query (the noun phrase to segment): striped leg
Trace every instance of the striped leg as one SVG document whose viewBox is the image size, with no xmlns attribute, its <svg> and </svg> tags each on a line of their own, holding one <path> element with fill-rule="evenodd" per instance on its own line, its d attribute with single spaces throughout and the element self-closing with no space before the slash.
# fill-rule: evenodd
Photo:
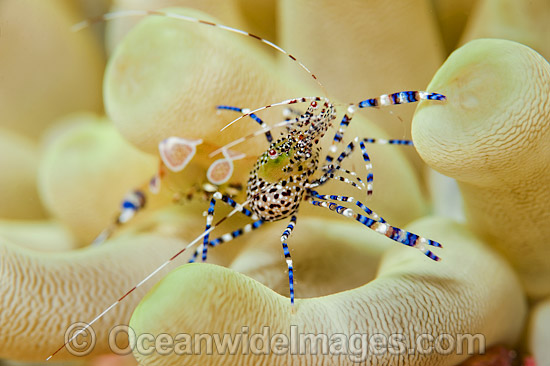
<svg viewBox="0 0 550 366">
<path fill-rule="evenodd" d="M 217 109 L 222 110 L 229 110 L 234 111 L 245 114 L 250 112 L 250 110 L 248 109 L 244 109 L 237 107 L 222 105 L 216 106 Z M 253 113 L 252 113 L 248 115 L 248 116 L 258 123 L 262 128 L 266 128 L 268 127 L 266 123 L 259 118 L 258 116 Z M 271 143 L 273 139 L 272 135 L 270 131 L 267 131 L 265 134 L 268 143 Z"/>
<path fill-rule="evenodd" d="M 333 158 L 329 155 L 327 155 L 327 161 L 331 161 L 322 168 L 325 172 L 325 174 L 315 182 L 312 184 L 312 188 L 324 184 L 329 179 L 334 178 L 349 183 L 345 178 L 342 178 L 333 174 L 333 171 L 338 170 L 343 170 L 340 166 L 344 159 L 350 156 L 354 151 L 355 143 L 359 143 L 359 144 L 367 173 L 366 183 L 367 195 L 372 195 L 373 191 L 373 180 L 374 180 L 371 161 L 366 149 L 365 143 L 376 144 L 383 144 L 406 145 L 412 146 L 413 144 L 411 140 L 392 139 L 388 140 L 384 139 L 364 138 L 355 137 L 353 141 L 349 143 L 345 149 L 336 160 L 336 165 L 332 164 Z M 346 171 L 347 173 L 356 176 L 355 172 Z M 356 178 L 360 183 L 364 185 L 362 181 L 358 178 Z"/>
<path fill-rule="evenodd" d="M 214 247 L 219 245 L 230 241 L 238 237 L 258 228 L 263 225 L 264 221 L 260 219 L 246 225 L 242 228 L 233 231 L 225 234 L 214 239 L 209 242 L 207 246 Z M 195 262 L 199 254 L 199 253 L 203 252 L 203 247 L 204 243 L 200 246 L 199 246 L 191 258 L 190 257 L 189 263 Z"/>
<path fill-rule="evenodd" d="M 361 142 L 373 144 L 386 144 L 401 145 L 405 145 L 412 146 L 414 145 L 412 141 L 411 140 L 395 139 L 388 139 L 390 140 L 384 139 L 366 138 L 362 138 Z"/>
<path fill-rule="evenodd" d="M 293 215 L 289 224 L 281 236 L 281 240 L 284 254 L 288 269 L 289 287 L 290 293 L 290 297 L 291 305 L 294 305 L 294 286 L 293 263 L 288 246 L 286 242 L 289 236 L 291 235 L 296 224 L 297 219 L 295 215 Z"/>
<path fill-rule="evenodd" d="M 219 192 L 215 192 L 210 202 L 209 207 L 207 212 L 205 232 L 211 228 L 214 215 L 215 207 L 217 201 L 220 200 L 245 215 L 252 218 L 254 220 L 258 220 L 257 216 L 249 210 L 243 206 L 239 204 L 231 198 L 229 196 L 223 195 Z M 210 243 L 209 239 L 210 233 L 207 233 L 203 238 L 203 244 L 197 250 L 189 262 L 194 262 L 199 252 L 202 247 L 202 261 L 206 261 L 207 255 L 208 247 Z M 228 240 L 223 241 L 228 241 L 238 236 L 238 235 Z M 225 235 L 231 235 L 230 233 Z"/>
<path fill-rule="evenodd" d="M 391 93 L 393 94 L 382 95 L 376 98 L 367 99 L 360 102 L 356 105 L 360 108 L 387 106 L 391 105 L 412 103 L 417 102 L 423 100 L 437 100 L 442 101 L 447 99 L 444 95 L 437 93 L 430 93 L 423 91 L 400 91 L 402 92 Z"/>
<path fill-rule="evenodd" d="M 331 173 L 327 173 L 327 180 L 330 179 L 335 179 L 350 185 L 360 190 L 365 187 L 364 183 L 359 178 L 355 176 L 355 177 L 359 183 L 359 185 L 356 183 L 345 177 Z M 338 168 L 334 168 L 334 170 L 342 171 L 342 169 Z"/>
<path fill-rule="evenodd" d="M 402 91 L 394 93 L 382 95 L 376 98 L 367 99 L 355 104 L 348 106 L 347 112 L 344 116 L 341 122 L 338 130 L 335 134 L 332 144 L 330 148 L 330 152 L 326 157 L 326 164 L 332 163 L 333 159 L 332 154 L 336 153 L 337 149 L 337 144 L 341 143 L 346 130 L 350 123 L 357 108 L 362 108 L 386 106 L 400 104 L 404 104 L 417 102 L 421 100 L 438 100 L 442 101 L 447 99 L 444 95 L 437 93 L 430 93 L 423 91 Z"/>
<path fill-rule="evenodd" d="M 350 156 L 353 151 L 355 146 L 353 142 L 350 142 L 345 149 L 340 155 L 337 160 L 335 164 L 333 163 L 334 159 L 331 156 L 327 155 L 327 162 L 330 157 L 330 161 L 321 168 L 325 173 L 320 178 L 310 184 L 312 187 L 321 186 L 329 179 L 328 175 L 332 173 L 335 170 L 340 167 L 340 165 L 344 159 Z"/>
<path fill-rule="evenodd" d="M 332 154 L 336 153 L 337 149 L 337 144 L 341 143 L 343 139 L 344 134 L 352 119 L 356 109 L 355 105 L 349 105 L 346 113 L 343 117 L 340 124 L 339 128 L 335 134 L 332 143 L 331 147 L 329 149 L 330 152 L 327 155 L 325 159 L 326 163 L 325 165 L 329 165 L 333 162 L 334 158 Z"/>
<path fill-rule="evenodd" d="M 279 127 L 286 127 L 295 125 L 298 126 L 302 126 L 312 121 L 314 116 L 305 114 L 293 119 L 283 121 L 251 133 L 245 136 L 243 136 L 217 149 L 209 154 L 209 157 L 213 157 L 223 151 L 231 148 L 247 140 L 266 133 L 267 132 Z M 329 105 L 330 104 L 327 98 L 317 97 L 302 97 L 295 99 L 289 99 L 281 102 L 275 103 L 259 108 L 253 110 L 247 113 L 243 113 L 243 114 L 226 125 L 219 131 L 222 131 L 249 115 L 269 108 L 307 102 L 314 102 L 323 101 Z M 329 110 L 334 112 L 334 107 Z M 317 120 L 321 117 L 316 116 Z"/>
<path fill-rule="evenodd" d="M 137 189 L 126 194 L 120 205 L 121 205 L 119 214 L 113 223 L 99 234 L 94 240 L 91 245 L 100 245 L 113 235 L 117 228 L 123 225 L 132 219 L 138 211 L 145 207 L 147 200 L 145 190 Z"/>
<path fill-rule="evenodd" d="M 351 203 L 355 202 L 355 205 L 362 209 L 365 213 L 375 220 L 384 223 L 387 221 L 384 219 L 375 212 L 365 205 L 353 197 L 334 195 L 322 195 L 315 191 L 311 190 L 310 189 L 309 194 L 313 197 L 325 201 L 330 201 L 347 202 Z M 328 202 L 322 203 L 319 206 L 326 207 L 330 204 Z"/>
<path fill-rule="evenodd" d="M 380 234 L 384 235 L 393 240 L 402 244 L 419 249 L 424 254 L 431 259 L 438 262 L 441 259 L 428 249 L 427 250 L 426 245 L 437 247 L 442 247 L 440 243 L 420 236 L 390 225 L 389 223 L 369 218 L 366 216 L 356 213 L 351 209 L 332 202 L 319 201 L 310 198 L 309 202 L 316 206 L 326 208 L 339 214 L 345 217 L 352 218 L 369 228 Z M 364 208 L 364 210 L 370 210 L 365 205 L 361 204 Z"/>
<path fill-rule="evenodd" d="M 372 170 L 372 164 L 369 156 L 366 149 L 365 143 L 376 144 L 386 144 L 407 145 L 411 146 L 413 145 L 412 141 L 408 140 L 392 139 L 388 140 L 382 139 L 367 138 L 359 139 L 357 136 L 354 141 L 359 143 L 362 154 L 363 159 L 365 162 L 365 167 L 367 171 L 367 176 L 366 180 L 368 189 L 367 194 L 372 196 L 374 178 Z"/>
<path fill-rule="evenodd" d="M 341 163 L 352 154 L 355 148 L 355 142 L 350 142 L 342 153 L 338 157 L 335 164 L 330 163 L 321 168 L 326 172 L 320 178 L 310 184 L 310 187 L 315 187 L 320 186 L 330 179 L 336 179 L 360 189 L 360 186 L 346 178 L 334 174 L 335 171 L 342 171 L 353 176 L 364 188 L 366 186 L 361 179 L 357 177 L 357 173 L 341 168 Z M 366 167 L 368 173 L 367 178 L 367 183 L 366 187 L 368 196 L 372 194 L 372 165 L 368 156 L 365 150 L 363 157 L 366 163 L 365 167 Z"/>
<path fill-rule="evenodd" d="M 366 186 L 364 182 L 358 177 L 357 173 L 354 172 L 340 167 L 336 167 L 335 170 L 348 174 L 354 178 L 360 185 L 361 186 L 356 188 L 360 189 L 366 189 Z M 340 176 L 335 176 L 330 178 L 336 178 L 340 180 L 345 182 L 345 178 Z M 354 182 L 349 182 L 352 183 Z"/>
<path fill-rule="evenodd" d="M 368 154 L 365 146 L 364 141 L 360 141 L 359 143 L 362 154 L 363 159 L 365 162 L 365 167 L 367 175 L 366 182 L 367 180 L 367 195 L 372 195 L 373 191 L 373 187 L 374 179 L 372 167 L 373 167 Z M 356 136 L 355 141 L 359 140 Z"/>
<path fill-rule="evenodd" d="M 230 241 L 238 237 L 258 228 L 266 222 L 260 218 L 252 223 L 248 224 L 241 228 L 225 234 L 217 238 L 210 241 L 208 245 L 212 247 L 215 247 L 219 245 Z"/>
<path fill-rule="evenodd" d="M 304 115 L 308 115 L 308 111 L 315 110 L 316 106 L 315 102 L 324 101 L 329 104 L 329 100 L 327 98 L 319 97 L 299 97 L 301 98 L 288 99 L 280 102 L 274 103 L 255 109 L 251 111 L 242 112 L 243 114 L 239 117 L 227 124 L 221 131 L 225 130 L 227 128 L 243 118 L 252 114 L 258 112 L 274 107 L 279 106 L 286 106 L 295 104 L 300 103 L 310 102 L 308 109 L 304 114 L 299 116 L 303 117 Z M 312 112 L 309 112 L 309 115 L 312 115 Z"/>
<path fill-rule="evenodd" d="M 160 160 L 158 172 L 151 178 L 147 184 L 143 184 L 138 188 L 128 192 L 121 202 L 120 206 L 120 210 L 114 222 L 105 229 L 96 237 L 92 243 L 92 245 L 100 245 L 108 239 L 115 233 L 117 229 L 124 225 L 134 218 L 136 214 L 144 208 L 147 202 L 151 202 L 154 197 L 160 192 L 162 179 L 164 178 L 167 167 L 160 158 Z M 180 203 L 181 197 L 174 195 L 174 203 Z M 189 200 L 192 197 L 193 189 L 190 193 L 185 195 Z"/>
</svg>

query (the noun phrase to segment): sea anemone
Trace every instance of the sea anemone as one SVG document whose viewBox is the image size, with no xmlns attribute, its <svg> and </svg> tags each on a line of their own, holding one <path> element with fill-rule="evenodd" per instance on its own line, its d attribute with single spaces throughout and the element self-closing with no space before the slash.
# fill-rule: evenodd
<svg viewBox="0 0 550 366">
<path fill-rule="evenodd" d="M 424 89 L 445 94 L 448 102 L 403 106 L 357 115 L 345 136 L 412 138 L 418 153 L 403 147 L 371 147 L 376 189 L 369 205 L 391 222 L 443 243 L 438 264 L 361 226 L 313 208 L 301 207 L 296 231 L 289 242 L 296 269 L 296 305 L 290 306 L 286 270 L 278 240 L 287 222 L 274 223 L 231 244 L 210 250 L 209 263 L 166 267 L 92 326 L 96 337 L 93 347 L 85 347 L 91 337 L 79 337 L 85 364 L 135 363 L 132 357 L 110 359 L 112 327 L 130 324 L 129 342 L 168 335 L 265 336 L 291 340 L 295 333 L 332 339 L 328 352 L 295 352 L 255 342 L 256 352 L 208 352 L 208 341 L 186 348 L 180 340 L 181 356 L 168 343 L 152 354 L 137 346 L 133 353 L 139 364 L 311 364 L 458 365 L 479 352 L 495 366 L 529 354 L 541 365 L 548 361 L 550 274 L 550 250 L 544 239 L 550 227 L 548 186 L 550 80 L 548 37 L 549 10 L 545 1 L 486 0 L 478 2 L 419 1 L 402 3 L 341 1 L 209 1 L 115 1 L 112 10 L 184 6 L 196 9 L 169 8 L 173 12 L 244 29 L 272 40 L 294 54 L 316 74 L 340 112 L 346 104 L 397 90 Z M 105 42 L 97 42 L 97 26 L 72 34 L 69 27 L 81 18 L 106 11 L 104 2 L 77 5 L 68 1 L 40 4 L 10 0 L 0 3 L 2 38 L 10 51 L 0 55 L 0 165 L 5 173 L 0 180 L 0 289 L 3 301 L 0 316 L 0 357 L 13 361 L 42 361 L 63 344 L 71 324 L 90 321 L 203 231 L 205 203 L 185 195 L 204 180 L 214 149 L 257 128 L 243 121 L 220 133 L 220 129 L 235 116 L 215 110 L 219 104 L 253 108 L 294 97 L 324 93 L 305 71 L 257 41 L 207 26 L 158 16 L 114 20 L 106 25 Z M 182 172 L 163 175 L 159 192 L 135 218 L 99 247 L 87 246 L 110 223 L 125 192 L 143 184 L 157 171 L 158 143 L 170 135 L 203 140 L 190 164 Z M 238 147 L 249 156 L 236 162 L 232 182 L 244 183 L 258 152 L 265 150 L 265 140 L 257 137 Z M 334 336 L 349 340 L 368 336 L 372 343 L 351 353 L 334 348 Z M 423 164 L 457 180 L 464 206 L 462 217 L 453 182 L 435 174 Z M 397 335 L 405 337 L 406 348 L 391 353 L 386 342 Z M 325 193 L 358 195 L 353 189 L 332 183 Z M 103 83 L 104 117 L 100 91 L 104 44 L 109 55 Z M 56 359 L 78 363 L 75 350 L 56 353 Z M 261 116 L 265 121 L 280 121 L 282 113 L 274 108 Z M 222 230 L 237 227 L 247 221 L 236 216 Z M 363 162 L 360 155 L 349 165 L 360 174 Z M 185 255 L 173 262 L 182 265 L 190 257 Z M 121 335 L 117 344 L 123 349 L 126 341 Z M 456 197 L 441 196 L 448 188 Z M 463 340 L 471 348 L 460 352 Z"/>
</svg>

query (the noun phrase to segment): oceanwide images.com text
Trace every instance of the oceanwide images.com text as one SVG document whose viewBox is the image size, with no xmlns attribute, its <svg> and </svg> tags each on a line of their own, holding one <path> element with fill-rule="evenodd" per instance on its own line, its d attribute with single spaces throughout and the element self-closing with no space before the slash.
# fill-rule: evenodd
<svg viewBox="0 0 550 366">
<path fill-rule="evenodd" d="M 259 355 L 314 355 L 347 356 L 352 362 L 362 362 L 370 356 L 420 354 L 426 355 L 435 353 L 443 355 L 456 354 L 464 354 L 471 355 L 485 352 L 486 344 L 483 334 L 415 334 L 413 338 L 403 333 L 384 334 L 380 333 L 369 334 L 359 333 L 346 334 L 342 333 L 327 334 L 300 332 L 297 325 L 290 326 L 288 333 L 274 333 L 267 325 L 260 331 L 252 332 L 249 327 L 243 326 L 238 334 L 205 333 L 151 334 L 138 334 L 126 324 L 113 327 L 108 336 L 109 347 L 114 354 L 125 355 L 133 352 L 145 356 L 154 354 L 163 355 L 231 355 L 246 354 Z M 65 332 L 66 348 L 71 354 L 77 356 L 86 356 L 92 352 L 97 342 L 97 337 L 92 327 L 87 327 L 86 323 L 75 323 Z"/>
</svg>

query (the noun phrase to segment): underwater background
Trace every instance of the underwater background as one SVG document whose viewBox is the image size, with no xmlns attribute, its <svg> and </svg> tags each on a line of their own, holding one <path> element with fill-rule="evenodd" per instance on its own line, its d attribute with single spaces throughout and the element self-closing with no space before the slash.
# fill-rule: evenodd
<svg viewBox="0 0 550 366">
<path fill-rule="evenodd" d="M 394 2 L 367 0 L 328 1 L 252 0 L 0 0 L 0 365 L 72 365 L 101 366 L 152 365 L 293 365 L 550 365 L 550 38 L 550 0 L 409 0 Z M 319 190 L 321 194 L 357 197 L 393 225 L 442 243 L 434 251 L 442 262 L 434 261 L 336 213 L 301 202 L 295 233 L 287 240 L 294 266 L 296 305 L 290 305 L 287 263 L 279 242 L 289 220 L 277 221 L 208 251 L 208 263 L 186 264 L 195 249 L 183 253 L 119 303 L 115 302 L 204 231 L 209 201 L 216 189 L 243 203 L 249 174 L 259 155 L 269 147 L 263 134 L 246 140 L 225 156 L 210 153 L 261 128 L 245 119 L 222 131 L 239 113 L 215 109 L 219 104 L 253 109 L 292 98 L 311 96 L 328 97 L 337 110 L 336 121 L 321 143 L 323 153 L 330 151 L 333 136 L 350 104 L 390 93 L 415 90 L 442 93 L 447 99 L 357 111 L 338 151 L 355 138 L 412 139 L 414 146 L 368 145 L 374 179 L 372 197 L 337 178 Z M 330 338 L 329 349 L 294 353 L 285 342 L 294 332 Z M 210 335 L 257 337 L 249 351 L 208 352 L 216 344 Z M 305 111 L 308 104 L 276 107 L 257 113 L 269 126 Z M 203 24 L 158 15 L 127 14 L 113 19 L 96 18 L 113 11 L 159 10 L 203 20 Z M 355 174 L 341 175 L 367 181 L 364 158 L 356 152 L 343 167 Z M 237 213 L 216 229 L 216 237 L 247 226 L 251 220 Z M 46 363 L 46 359 L 113 302 L 117 305 Z M 171 136 L 187 141 L 179 151 L 158 149 Z M 352 347 L 353 335 L 369 335 L 369 347 Z M 205 335 L 202 343 L 186 343 L 175 335 Z M 291 53 L 291 58 L 257 39 L 261 37 Z M 404 348 L 387 346 L 396 334 L 403 338 Z M 233 34 L 211 23 L 242 29 L 246 34 Z M 125 326 L 131 326 L 129 342 L 142 342 L 130 352 Z M 232 210 L 220 205 L 214 223 Z M 107 236 L 102 245 L 90 245 L 102 232 Z M 213 185 L 214 170 L 224 178 Z M 265 328 L 272 343 L 265 349 Z M 89 19 L 78 32 L 72 26 Z M 174 160 L 186 169 L 170 169 Z M 147 193 L 140 202 L 135 190 Z"/>
</svg>

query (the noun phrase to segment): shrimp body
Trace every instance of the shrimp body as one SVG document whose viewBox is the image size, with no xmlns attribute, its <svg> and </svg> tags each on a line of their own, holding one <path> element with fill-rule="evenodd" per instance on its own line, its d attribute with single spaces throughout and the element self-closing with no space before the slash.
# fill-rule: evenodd
<svg viewBox="0 0 550 366">
<path fill-rule="evenodd" d="M 336 118 L 333 106 L 326 101 L 320 113 L 314 113 L 317 108 L 317 101 L 311 103 L 307 111 L 296 119 L 294 124 L 288 128 L 288 134 L 271 143 L 270 147 L 259 157 L 250 173 L 247 185 L 247 198 L 254 213 L 264 221 L 277 221 L 287 218 L 296 212 L 307 191 L 314 174 L 318 169 L 321 150 L 318 145 L 320 140 L 332 125 L 331 121 Z"/>
</svg>

